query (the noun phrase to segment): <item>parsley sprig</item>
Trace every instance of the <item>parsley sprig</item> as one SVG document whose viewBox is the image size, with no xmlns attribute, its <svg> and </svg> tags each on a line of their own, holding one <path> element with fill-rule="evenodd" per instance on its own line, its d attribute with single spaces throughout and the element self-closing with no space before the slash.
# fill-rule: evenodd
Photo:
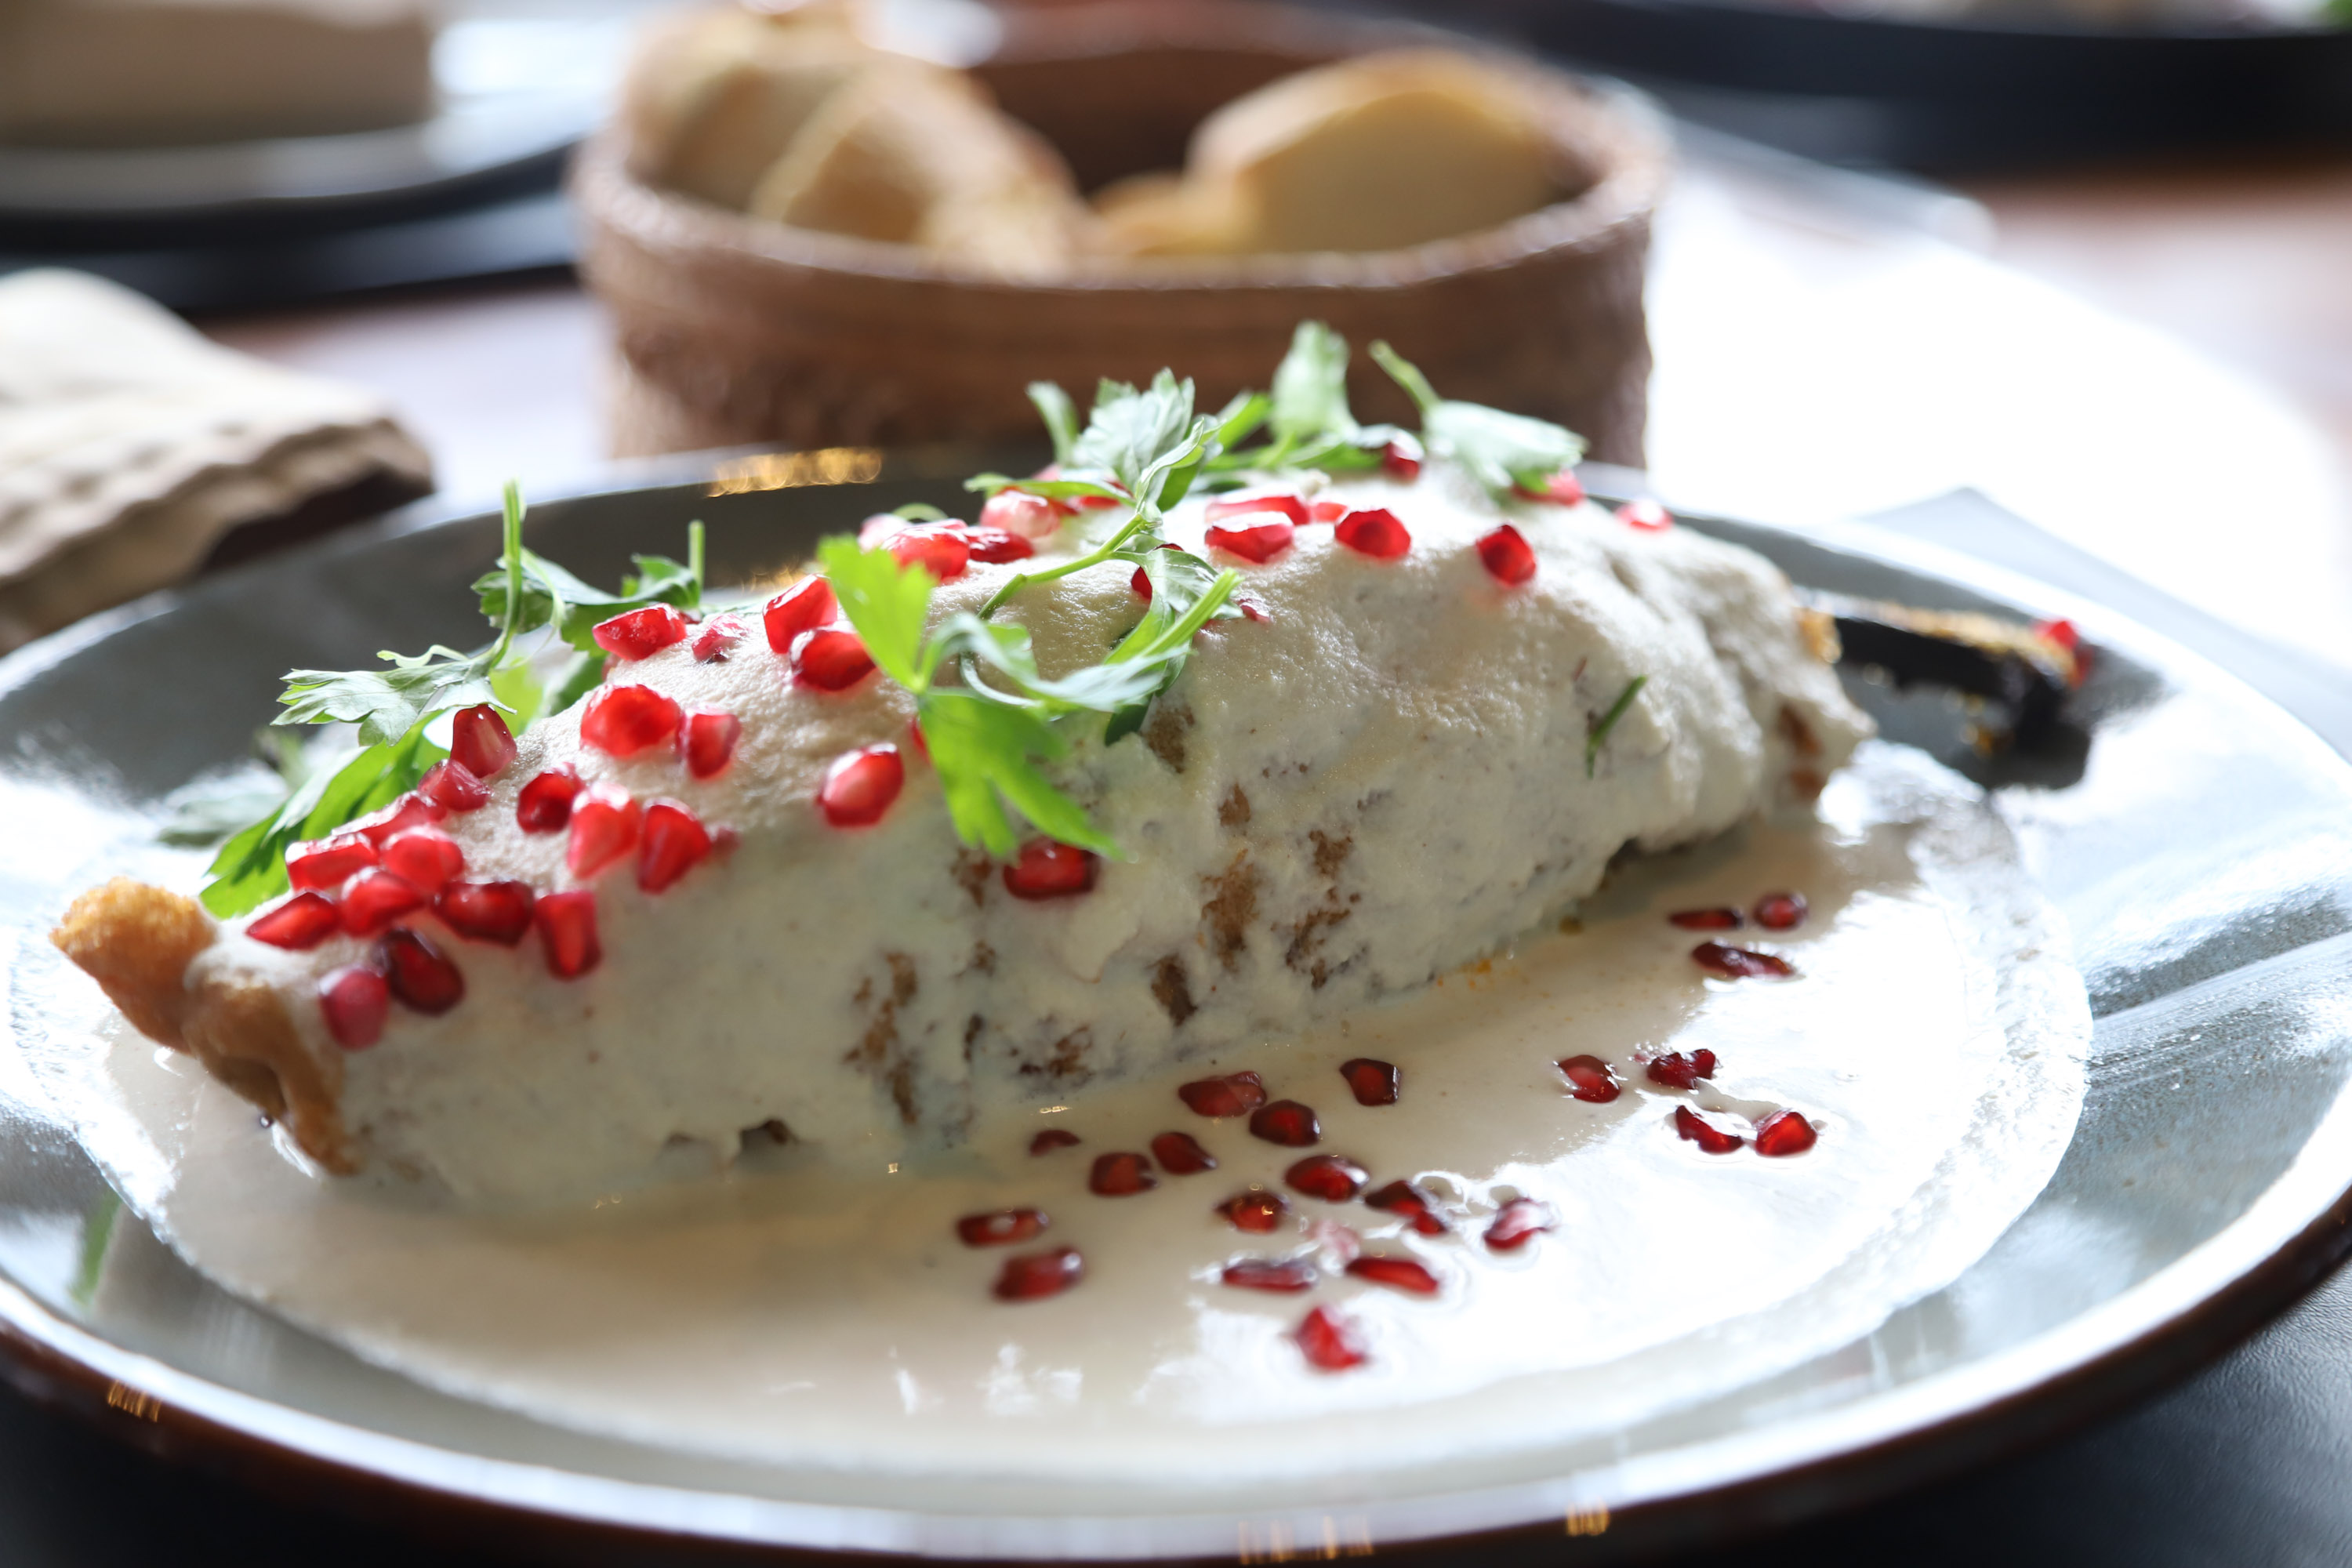
<svg viewBox="0 0 2352 1568">
<path fill-rule="evenodd" d="M 1014 813 L 1051 838 L 1117 857 L 1121 849 L 1043 770 L 1069 753 L 1072 730 L 1100 717 L 1107 745 L 1140 728 L 1153 699 L 1180 675 L 1196 633 L 1213 620 L 1238 615 L 1230 601 L 1240 576 L 1166 544 L 1159 531 L 1166 513 L 1219 451 L 1227 417 L 1195 415 L 1192 384 L 1163 371 L 1147 389 L 1104 382 L 1083 430 L 1066 394 L 1045 383 L 1030 390 L 1066 464 L 1058 480 L 1021 482 L 1023 489 L 1052 496 L 1100 496 L 1118 503 L 1103 538 L 1065 560 L 1014 574 L 976 613 L 958 611 L 926 635 L 934 580 L 919 563 L 901 564 L 885 549 L 862 549 L 845 536 L 823 542 L 818 561 L 839 605 L 882 671 L 915 695 L 921 731 L 960 838 L 1001 858 L 1017 849 Z M 1053 679 L 1039 671 L 1027 629 L 990 619 L 1029 587 L 1115 561 L 1141 569 L 1154 592 L 1141 620 L 1097 663 Z M 1003 488 L 1002 476 L 982 476 L 972 489 Z"/>
<path fill-rule="evenodd" d="M 1421 411 L 1423 440 L 1432 453 L 1459 465 L 1491 493 L 1500 497 L 1517 490 L 1540 491 L 1552 476 L 1581 460 L 1586 446 L 1580 437 L 1556 424 L 1475 404 L 1439 397 L 1424 374 L 1381 341 L 1370 344 L 1370 356 L 1399 384 Z"/>
<path fill-rule="evenodd" d="M 702 592 L 702 530 L 691 525 L 688 563 L 636 556 L 637 572 L 617 595 L 603 594 L 520 545 L 524 502 L 511 481 L 503 497 L 503 545 L 498 569 L 474 584 L 499 635 L 483 649 L 468 655 L 436 644 L 421 656 L 380 653 L 389 669 L 289 671 L 276 725 L 355 724 L 361 747 L 338 765 L 321 765 L 308 773 L 276 810 L 227 839 L 211 865 L 201 901 L 218 918 L 240 915 L 288 889 L 286 849 L 386 806 L 410 789 L 448 752 L 426 733 L 436 718 L 462 708 L 488 703 L 516 716 L 518 729 L 542 702 L 522 639 L 547 626 L 582 653 L 547 707 L 553 711 L 594 684 L 603 661 L 590 636 L 597 621 L 656 601 L 696 608 Z"/>
</svg>

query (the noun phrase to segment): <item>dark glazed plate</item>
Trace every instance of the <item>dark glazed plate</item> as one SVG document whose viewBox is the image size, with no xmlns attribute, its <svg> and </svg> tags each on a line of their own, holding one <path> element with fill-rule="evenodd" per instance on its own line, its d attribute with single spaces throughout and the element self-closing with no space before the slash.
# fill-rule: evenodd
<svg viewBox="0 0 2352 1568">
<path fill-rule="evenodd" d="M 1885 529 L 1787 531 L 1725 521 L 1691 521 L 1776 558 L 1802 586 L 1859 597 L 2076 619 L 2097 651 L 2094 675 L 2065 714 L 2075 745 L 1984 759 L 1966 742 L 1962 706 L 1939 692 L 1851 676 L 1891 738 L 1927 749 L 1991 789 L 2050 897 L 2070 919 L 2097 1018 L 2084 1113 L 2056 1177 L 2010 1233 L 1948 1289 L 1905 1308 L 1867 1338 L 1781 1376 L 1592 1444 L 1528 1453 L 1474 1479 L 1454 1472 L 1375 1500 L 1318 1482 L 1243 1512 L 1174 1485 L 1150 1498 L 1029 1509 L 930 1486 L 862 1490 L 844 1479 L 730 1464 L 571 1433 L 434 1393 L 368 1366 L 203 1282 L 119 1205 L 47 1101 L 32 1068 L 64 970 L 41 936 L 71 893 L 108 870 L 153 863 L 157 804 L 189 777 L 237 762 L 285 668 L 362 662 L 376 648 L 477 636 L 466 585 L 497 548 L 494 519 L 427 508 L 115 613 L 0 662 L 0 961 L 8 966 L 9 1031 L 0 1041 L 0 1368 L 26 1391 L 100 1415 L 151 1447 L 313 1498 L 419 1511 L 587 1557 L 734 1547 L 1047 1560 L 1338 1555 L 1378 1548 L 1475 1546 L 1483 1561 L 1616 1557 L 1715 1539 L 1860 1500 L 2021 1445 L 2181 1373 L 2281 1307 L 2339 1255 L 2352 1153 L 2352 768 L 2320 737 L 2238 679 L 2122 615 Z M 593 579 L 617 577 L 628 555 L 706 519 L 715 577 L 744 579 L 801 557 L 818 535 L 907 500 L 957 505 L 961 475 L 1025 454 L 838 452 L 754 460 L 677 459 L 620 488 L 548 500 L 532 513 L 532 542 Z"/>
<path fill-rule="evenodd" d="M 1448 26 L 1486 26 L 1579 63 L 1622 76 L 1658 94 L 1681 117 L 1828 162 L 1975 172 L 2198 148 L 2334 142 L 2352 135 L 2352 28 L 2108 29 L 2055 20 L 2037 27 L 2006 17 L 1979 21 L 1906 21 L 1866 13 L 1871 7 L 1730 0 L 1449 0 L 1443 16 Z"/>
</svg>

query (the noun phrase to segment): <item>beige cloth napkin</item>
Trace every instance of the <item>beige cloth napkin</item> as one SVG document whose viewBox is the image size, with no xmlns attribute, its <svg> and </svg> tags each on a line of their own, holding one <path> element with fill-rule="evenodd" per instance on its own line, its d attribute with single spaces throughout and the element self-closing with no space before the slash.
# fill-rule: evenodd
<svg viewBox="0 0 2352 1568">
<path fill-rule="evenodd" d="M 384 471 L 429 487 L 431 460 L 375 395 L 362 389 L 269 365 L 215 345 L 147 299 L 89 274 L 38 268 L 0 279 L 0 650 L 184 577 L 238 524 L 287 512 L 308 500 Z"/>
</svg>

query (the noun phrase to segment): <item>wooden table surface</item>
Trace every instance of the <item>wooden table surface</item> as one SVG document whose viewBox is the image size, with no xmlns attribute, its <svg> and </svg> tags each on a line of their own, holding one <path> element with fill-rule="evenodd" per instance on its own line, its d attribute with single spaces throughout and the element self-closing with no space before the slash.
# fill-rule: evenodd
<svg viewBox="0 0 2352 1568">
<path fill-rule="evenodd" d="M 1689 169 L 1661 222 L 1651 301 L 1659 366 L 1654 388 L 1652 471 L 1669 501 L 1787 519 L 1867 512 L 1967 485 L 2207 608 L 2352 667 L 2336 629 L 2352 625 L 2352 156 L 2091 172 L 1982 184 L 1969 192 L 1990 216 L 1990 244 L 1955 244 L 1771 175 L 1701 163 Z M 508 475 L 544 489 L 598 463 L 606 322 L 572 282 L 538 279 L 201 323 L 219 340 L 263 357 L 362 382 L 389 394 L 436 457 L 446 492 L 487 499 Z"/>
</svg>

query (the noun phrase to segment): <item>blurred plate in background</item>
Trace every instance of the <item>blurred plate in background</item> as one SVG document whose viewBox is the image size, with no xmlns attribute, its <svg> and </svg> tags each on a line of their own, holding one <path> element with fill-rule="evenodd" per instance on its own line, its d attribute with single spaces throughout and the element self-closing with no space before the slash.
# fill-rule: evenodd
<svg viewBox="0 0 2352 1568">
<path fill-rule="evenodd" d="M 1450 0 L 1412 7 L 1452 26 L 1483 26 L 1580 64 L 1617 73 L 1659 95 L 1677 114 L 1702 124 L 1827 161 L 1954 172 L 2044 165 L 2152 152 L 2282 144 L 2352 144 L 2352 28 L 2103 30 L 2054 19 L 2049 26 L 1898 20 L 1798 6 L 1711 0 Z"/>
</svg>

